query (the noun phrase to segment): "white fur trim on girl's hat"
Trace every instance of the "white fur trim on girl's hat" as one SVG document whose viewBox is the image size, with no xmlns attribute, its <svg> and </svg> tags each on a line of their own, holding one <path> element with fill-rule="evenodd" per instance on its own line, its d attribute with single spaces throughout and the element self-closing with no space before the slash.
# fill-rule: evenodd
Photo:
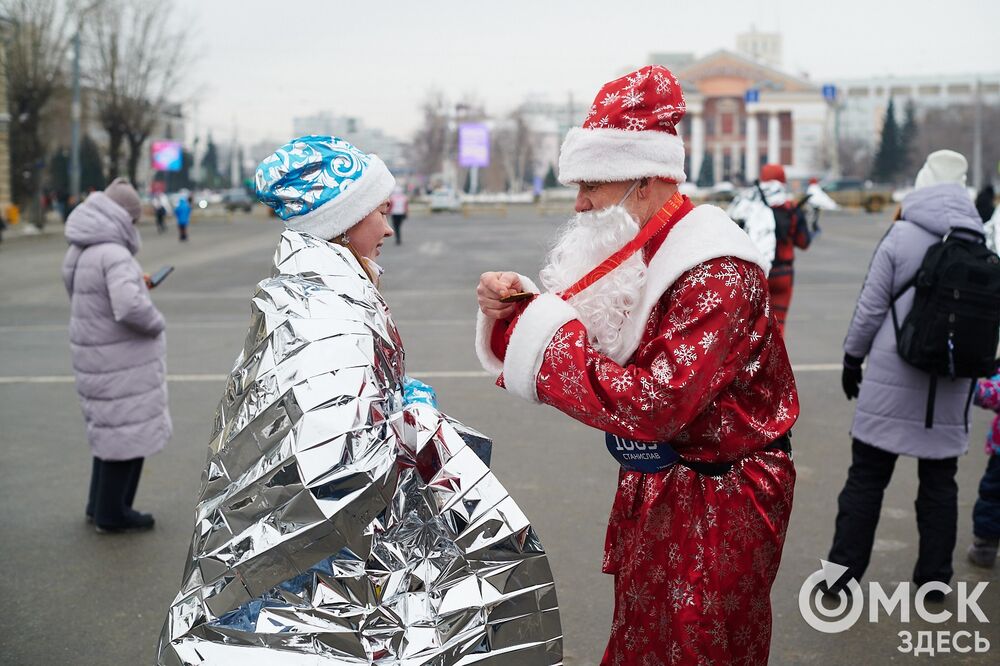
<svg viewBox="0 0 1000 666">
<path fill-rule="evenodd" d="M 309 233 L 327 241 L 339 236 L 363 219 L 390 197 L 396 182 L 383 162 L 376 155 L 364 153 L 345 140 L 328 136 L 306 136 L 292 140 L 262 162 L 255 173 L 256 192 L 262 202 L 272 207 L 288 228 Z"/>
<path fill-rule="evenodd" d="M 946 183 L 956 183 L 964 186 L 966 182 L 968 167 L 967 159 L 959 153 L 951 150 L 941 150 L 931 153 L 918 173 L 915 180 L 915 189 Z"/>
<path fill-rule="evenodd" d="M 356 180 L 338 197 L 326 202 L 310 212 L 291 218 L 284 223 L 290 229 L 306 232 L 323 239 L 330 240 L 342 234 L 366 217 L 388 199 L 395 185 L 395 180 L 382 160 L 373 154 L 369 154 L 370 163 L 364 174 Z"/>
</svg>

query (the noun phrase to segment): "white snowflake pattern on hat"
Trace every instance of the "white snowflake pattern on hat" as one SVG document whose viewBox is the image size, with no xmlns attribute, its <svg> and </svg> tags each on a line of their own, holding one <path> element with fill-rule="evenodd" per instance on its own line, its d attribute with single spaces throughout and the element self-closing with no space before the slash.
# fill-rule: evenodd
<svg viewBox="0 0 1000 666">
<path fill-rule="evenodd" d="M 639 106 L 643 100 L 643 93 L 635 90 L 630 90 L 625 95 L 622 101 L 622 107 L 630 109 Z"/>
<path fill-rule="evenodd" d="M 666 76 L 658 72 L 654 76 L 654 80 L 656 83 L 656 93 L 659 95 L 665 95 L 669 93 L 673 87 L 669 77 Z"/>
<path fill-rule="evenodd" d="M 609 92 L 600 103 L 601 105 L 606 107 L 617 102 L 620 97 L 620 93 L 616 92 Z"/>
</svg>

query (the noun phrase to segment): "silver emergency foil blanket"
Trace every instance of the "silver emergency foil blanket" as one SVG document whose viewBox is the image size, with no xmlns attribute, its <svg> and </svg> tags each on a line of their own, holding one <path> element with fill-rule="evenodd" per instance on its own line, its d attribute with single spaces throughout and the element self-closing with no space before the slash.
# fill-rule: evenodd
<svg viewBox="0 0 1000 666">
<path fill-rule="evenodd" d="M 527 518 L 488 468 L 490 440 L 426 404 L 403 405 L 404 353 L 386 305 L 348 249 L 288 230 L 281 237 L 272 278 L 260 282 L 253 298 L 251 325 L 217 411 L 187 565 L 180 590 L 169 611 L 158 645 L 158 664 L 323 665 L 329 664 L 530 666 L 562 663 L 561 629 L 554 583 L 545 551 Z"/>
</svg>

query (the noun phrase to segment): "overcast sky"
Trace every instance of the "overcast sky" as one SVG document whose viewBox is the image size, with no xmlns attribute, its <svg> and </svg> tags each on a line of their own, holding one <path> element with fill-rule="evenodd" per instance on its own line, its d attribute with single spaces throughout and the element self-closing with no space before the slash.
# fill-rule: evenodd
<svg viewBox="0 0 1000 666">
<path fill-rule="evenodd" d="M 194 96 L 201 130 L 211 129 L 218 139 L 229 139 L 235 122 L 243 142 L 290 138 L 293 117 L 323 111 L 353 116 L 406 140 L 419 122 L 418 107 L 429 89 L 437 88 L 453 99 L 468 93 L 480 98 L 492 113 L 513 109 L 529 92 L 564 101 L 570 93 L 589 102 L 600 86 L 627 67 L 644 65 L 650 52 L 679 51 L 703 55 L 720 48 L 735 49 L 735 35 L 752 27 L 784 34 L 784 70 L 809 74 L 814 81 L 882 75 L 929 75 L 1000 71 L 1000 0 L 840 0 L 832 3 L 807 0 L 691 0 L 684 2 L 610 0 L 448 0 L 344 2 L 332 0 L 180 0 L 177 16 L 186 23 L 195 60 L 180 97 Z"/>
</svg>

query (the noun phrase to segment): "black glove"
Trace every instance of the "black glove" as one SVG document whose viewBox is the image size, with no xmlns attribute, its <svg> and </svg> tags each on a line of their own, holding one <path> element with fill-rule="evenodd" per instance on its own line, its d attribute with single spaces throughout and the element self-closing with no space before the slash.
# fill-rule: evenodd
<svg viewBox="0 0 1000 666">
<path fill-rule="evenodd" d="M 863 359 L 857 358 L 845 353 L 843 362 L 842 381 L 842 387 L 846 397 L 850 400 L 858 397 L 859 393 L 859 386 L 862 380 L 862 365 Z"/>
</svg>

